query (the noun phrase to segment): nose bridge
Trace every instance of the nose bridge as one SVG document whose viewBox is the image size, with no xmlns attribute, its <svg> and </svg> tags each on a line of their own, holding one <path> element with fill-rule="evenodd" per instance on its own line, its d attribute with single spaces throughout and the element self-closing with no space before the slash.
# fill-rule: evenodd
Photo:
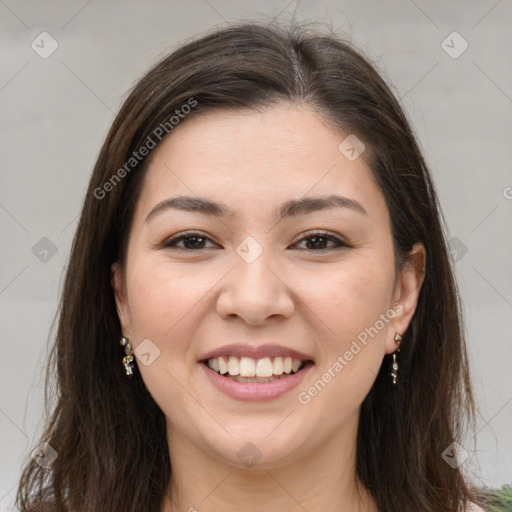
<svg viewBox="0 0 512 512">
<path fill-rule="evenodd" d="M 238 296 L 245 294 L 256 301 L 272 300 L 279 286 L 276 281 L 276 277 L 270 269 L 272 266 L 272 251 L 268 248 L 264 249 L 260 244 L 253 240 L 246 240 L 237 247 L 237 252 L 240 260 L 237 264 L 234 274 L 234 283 Z"/>
<path fill-rule="evenodd" d="M 246 286 L 255 292 L 267 294 L 274 291 L 276 287 L 276 276 L 270 269 L 272 266 L 272 258 L 270 255 L 270 249 L 253 260 L 247 261 L 243 258 L 237 263 L 235 272 L 236 280 L 242 285 Z"/>
<path fill-rule="evenodd" d="M 278 276 L 275 269 L 276 265 L 273 256 L 273 251 L 266 249 L 254 239 L 247 237 L 237 248 L 237 262 L 226 283 L 218 300 L 218 313 L 224 316 L 235 315 L 242 317 L 249 323 L 254 324 L 262 321 L 267 317 L 276 315 L 287 316 L 292 314 L 294 307 L 294 303 L 287 286 Z"/>
</svg>

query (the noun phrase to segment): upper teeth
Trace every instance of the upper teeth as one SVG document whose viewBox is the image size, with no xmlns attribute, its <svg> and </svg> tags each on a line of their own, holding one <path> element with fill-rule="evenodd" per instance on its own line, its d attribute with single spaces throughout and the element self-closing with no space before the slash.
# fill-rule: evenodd
<svg viewBox="0 0 512 512">
<path fill-rule="evenodd" d="M 253 377 L 270 377 L 273 375 L 281 375 L 284 373 L 297 372 L 302 364 L 302 360 L 289 357 L 282 357 L 278 356 L 273 358 L 267 357 L 261 358 L 257 360 L 249 357 L 225 356 L 210 358 L 207 362 L 209 367 L 215 371 L 223 374 L 227 373 L 232 376 Z"/>
</svg>

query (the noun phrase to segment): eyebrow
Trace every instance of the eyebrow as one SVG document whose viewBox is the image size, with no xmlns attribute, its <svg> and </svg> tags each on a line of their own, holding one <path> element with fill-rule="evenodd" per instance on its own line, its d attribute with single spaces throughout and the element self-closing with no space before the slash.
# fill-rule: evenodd
<svg viewBox="0 0 512 512">
<path fill-rule="evenodd" d="M 302 215 L 318 211 L 335 208 L 346 208 L 364 215 L 368 215 L 362 204 L 355 200 L 338 195 L 330 195 L 325 197 L 308 197 L 295 200 L 290 200 L 285 202 L 277 209 L 277 213 L 280 219 Z M 235 215 L 235 212 L 226 205 L 206 198 L 187 196 L 179 196 L 172 198 L 166 199 L 155 206 L 146 217 L 145 222 L 166 211 L 174 209 L 190 212 L 194 212 L 209 216 L 218 217 L 227 217 Z"/>
</svg>

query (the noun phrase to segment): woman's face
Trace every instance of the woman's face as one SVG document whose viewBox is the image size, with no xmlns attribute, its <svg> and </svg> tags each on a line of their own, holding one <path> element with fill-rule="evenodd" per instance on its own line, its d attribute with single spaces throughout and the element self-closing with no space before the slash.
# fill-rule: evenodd
<svg viewBox="0 0 512 512">
<path fill-rule="evenodd" d="M 262 112 L 217 111 L 185 120 L 153 153 L 137 205 L 130 234 L 125 268 L 114 267 L 113 282 L 123 334 L 131 339 L 137 358 L 136 369 L 167 418 L 171 450 L 175 439 L 185 442 L 214 459 L 241 467 L 257 463 L 262 467 L 272 467 L 306 457 L 333 440 L 353 439 L 360 405 L 373 384 L 385 354 L 395 351 L 394 333 L 404 333 L 415 309 L 421 281 L 413 267 L 395 272 L 389 213 L 383 196 L 362 156 L 355 159 L 360 148 L 348 137 L 327 127 L 320 116 L 306 107 L 286 104 Z M 305 367 L 293 376 L 298 364 Z M 344 198 L 325 202 L 336 195 Z"/>
</svg>

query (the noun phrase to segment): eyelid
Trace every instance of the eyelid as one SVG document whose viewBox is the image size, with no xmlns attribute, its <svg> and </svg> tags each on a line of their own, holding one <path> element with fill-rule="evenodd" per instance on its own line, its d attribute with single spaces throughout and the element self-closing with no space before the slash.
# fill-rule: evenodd
<svg viewBox="0 0 512 512">
<path fill-rule="evenodd" d="M 335 247 L 314 250 L 312 249 L 305 249 L 306 251 L 315 252 L 325 252 L 343 248 L 351 248 L 352 246 L 347 242 L 339 235 L 336 235 L 324 230 L 318 229 L 316 230 L 312 230 L 302 233 L 299 238 L 293 245 L 304 241 L 315 236 L 320 238 L 324 238 L 329 241 L 335 244 Z"/>
<path fill-rule="evenodd" d="M 182 241 L 182 239 L 190 238 L 195 237 L 202 238 L 209 241 L 213 242 L 210 236 L 208 236 L 200 232 L 196 231 L 187 231 L 185 232 L 176 234 L 164 240 L 161 245 L 162 248 L 166 248 L 175 247 L 175 244 Z M 193 249 L 189 249 L 181 247 L 177 247 L 178 250 L 189 251 L 194 251 Z"/>
<path fill-rule="evenodd" d="M 349 248 L 353 247 L 340 236 L 332 234 L 327 231 L 316 229 L 318 230 L 311 230 L 301 234 L 300 237 L 291 245 L 295 245 L 315 236 L 323 238 L 335 244 L 335 246 L 333 247 L 321 249 L 298 249 L 312 252 L 326 252 L 344 248 Z M 182 251 L 197 252 L 209 248 L 189 249 L 175 246 L 184 239 L 196 237 L 204 239 L 213 242 L 212 238 L 198 231 L 187 231 L 182 233 L 179 233 L 165 240 L 161 245 L 162 248 L 170 248 L 172 247 Z"/>
</svg>

